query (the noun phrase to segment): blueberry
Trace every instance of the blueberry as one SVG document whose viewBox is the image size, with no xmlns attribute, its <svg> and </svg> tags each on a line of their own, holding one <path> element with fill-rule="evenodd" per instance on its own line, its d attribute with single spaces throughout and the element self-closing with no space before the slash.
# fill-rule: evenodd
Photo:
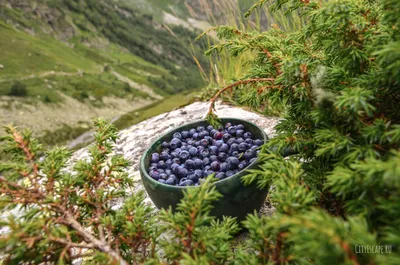
<svg viewBox="0 0 400 265">
<path fill-rule="evenodd" d="M 166 181 L 163 179 L 159 179 L 158 182 L 165 184 L 166 184 Z"/>
<path fill-rule="evenodd" d="M 193 186 L 194 184 L 195 183 L 191 180 L 186 180 L 182 182 L 181 181 L 179 185 L 182 186 Z"/>
<path fill-rule="evenodd" d="M 179 149 L 187 151 L 189 149 L 185 146 L 183 146 Z"/>
<path fill-rule="evenodd" d="M 246 141 L 242 138 L 237 138 L 236 141 L 237 144 L 240 144 L 245 142 Z"/>
<path fill-rule="evenodd" d="M 211 155 L 209 158 L 211 162 L 218 161 L 218 157 L 215 155 Z"/>
<path fill-rule="evenodd" d="M 163 161 L 159 161 L 157 165 L 158 168 L 162 169 L 166 169 L 167 168 L 167 164 Z"/>
<path fill-rule="evenodd" d="M 200 141 L 202 146 L 205 147 L 207 147 L 209 145 L 209 141 L 205 139 L 203 139 Z"/>
<path fill-rule="evenodd" d="M 179 158 L 183 160 L 185 160 L 189 158 L 190 156 L 189 152 L 185 150 L 182 150 L 179 154 Z"/>
<path fill-rule="evenodd" d="M 187 180 L 186 176 L 185 178 L 181 178 L 179 181 L 179 185 L 183 182 Z"/>
<path fill-rule="evenodd" d="M 213 172 L 215 171 L 208 169 L 210 170 L 205 170 L 204 173 L 204 177 L 206 177 L 216 172 Z"/>
<path fill-rule="evenodd" d="M 245 138 L 245 143 L 251 146 L 253 145 L 253 140 L 249 138 L 247 138 L 246 140 Z"/>
<path fill-rule="evenodd" d="M 173 138 L 170 143 L 171 148 L 174 149 L 178 148 L 182 146 L 182 144 L 181 140 L 177 138 Z"/>
<path fill-rule="evenodd" d="M 245 164 L 240 163 L 238 166 L 239 171 L 240 170 L 242 170 L 247 166 Z"/>
<path fill-rule="evenodd" d="M 205 136 L 204 139 L 208 141 L 210 143 L 212 143 L 214 139 L 213 138 L 209 136 Z"/>
<path fill-rule="evenodd" d="M 195 168 L 195 164 L 193 160 L 189 159 L 185 161 L 185 167 L 188 169 L 193 169 Z"/>
<path fill-rule="evenodd" d="M 256 152 L 253 150 L 250 149 L 248 150 L 244 153 L 244 158 L 248 161 L 252 160 L 251 159 L 256 157 Z"/>
<path fill-rule="evenodd" d="M 181 133 L 177 132 L 173 134 L 173 138 L 176 138 L 182 140 L 182 136 Z"/>
<path fill-rule="evenodd" d="M 209 156 L 210 154 L 210 153 L 208 149 L 204 149 L 200 151 L 200 155 L 204 158 Z"/>
<path fill-rule="evenodd" d="M 247 133 L 244 133 L 243 137 L 246 139 L 247 138 L 252 138 L 253 137 L 251 133 L 249 132 L 245 132 Z"/>
<path fill-rule="evenodd" d="M 199 153 L 203 150 L 204 150 L 204 147 L 202 146 L 198 146 L 197 149 Z"/>
<path fill-rule="evenodd" d="M 209 125 L 208 127 L 207 125 L 207 130 L 210 131 L 214 129 L 215 128 L 211 125 Z"/>
<path fill-rule="evenodd" d="M 158 170 L 160 174 L 165 172 L 165 170 L 161 168 L 156 169 Z"/>
<path fill-rule="evenodd" d="M 226 179 L 226 174 L 223 172 L 221 172 L 219 173 L 214 177 L 220 180 L 224 179 L 225 177 Z"/>
<path fill-rule="evenodd" d="M 197 132 L 200 132 L 205 130 L 205 127 L 201 126 L 198 126 L 197 128 Z"/>
<path fill-rule="evenodd" d="M 195 142 L 194 141 L 190 139 L 191 140 L 187 140 L 188 147 L 189 145 L 193 146 Z"/>
<path fill-rule="evenodd" d="M 210 164 L 210 159 L 208 157 L 204 157 L 206 158 L 203 158 L 203 165 L 206 166 Z"/>
<path fill-rule="evenodd" d="M 253 158 L 251 159 L 250 159 L 249 163 L 252 163 L 256 161 L 257 159 L 258 158 Z"/>
<path fill-rule="evenodd" d="M 218 130 L 214 129 L 210 131 L 210 135 L 214 137 L 215 139 L 215 134 L 218 133 Z"/>
<path fill-rule="evenodd" d="M 233 137 L 228 133 L 226 133 L 222 136 L 224 137 L 222 138 L 225 143 L 231 138 Z"/>
<path fill-rule="evenodd" d="M 197 169 L 194 171 L 194 175 L 198 178 L 202 178 L 203 176 L 203 171 L 199 169 Z"/>
<path fill-rule="evenodd" d="M 152 170 L 150 173 L 150 177 L 156 180 L 158 180 L 160 178 L 160 174 L 158 170 Z"/>
<path fill-rule="evenodd" d="M 230 148 L 230 152 L 239 151 L 239 145 L 235 143 L 231 145 Z"/>
<path fill-rule="evenodd" d="M 225 162 L 224 162 L 220 164 L 220 171 L 225 172 L 228 170 L 228 164 Z"/>
<path fill-rule="evenodd" d="M 167 174 L 163 173 L 162 172 L 159 176 L 160 179 L 167 180 L 168 178 Z"/>
<path fill-rule="evenodd" d="M 209 136 L 209 132 L 205 130 L 199 133 L 200 137 L 201 138 L 205 138 L 203 137 Z"/>
<path fill-rule="evenodd" d="M 223 132 L 218 132 L 213 135 L 214 139 L 219 140 L 221 140 L 223 138 L 224 134 Z"/>
<path fill-rule="evenodd" d="M 165 148 L 169 148 L 170 146 L 171 145 L 167 142 L 165 140 L 162 144 L 162 147 Z"/>
<path fill-rule="evenodd" d="M 234 136 L 236 134 L 236 130 L 235 126 L 230 126 L 227 130 L 228 133 Z"/>
<path fill-rule="evenodd" d="M 232 169 L 236 169 L 240 163 L 239 159 L 235 157 L 230 157 L 225 161 L 227 161 L 228 167 L 228 168 L 232 170 Z"/>
<path fill-rule="evenodd" d="M 252 150 L 257 150 L 259 147 L 260 146 L 254 145 L 249 148 Z"/>
<path fill-rule="evenodd" d="M 225 126 L 226 129 L 232 126 L 232 124 L 230 123 L 226 123 Z"/>
<path fill-rule="evenodd" d="M 233 151 L 235 152 L 231 152 L 231 156 L 238 158 L 240 157 L 240 154 L 243 154 L 238 152 L 239 151 Z"/>
<path fill-rule="evenodd" d="M 264 141 L 259 139 L 255 139 L 257 140 L 254 140 L 254 144 L 258 146 L 260 146 L 264 144 Z"/>
<path fill-rule="evenodd" d="M 169 176 L 173 173 L 172 172 L 170 169 L 166 169 L 168 170 L 165 170 L 165 174 L 168 176 Z"/>
<path fill-rule="evenodd" d="M 194 182 L 194 183 L 198 181 L 200 179 L 194 174 L 192 174 L 188 176 L 188 179 Z"/>
<path fill-rule="evenodd" d="M 217 140 L 215 143 L 215 147 L 216 145 L 218 149 L 219 148 L 225 143 L 221 140 Z"/>
<path fill-rule="evenodd" d="M 226 144 L 222 144 L 220 148 L 219 147 L 219 152 L 222 152 L 227 153 L 229 150 L 229 146 Z"/>
<path fill-rule="evenodd" d="M 169 177 L 166 181 L 166 184 L 173 185 L 177 184 L 176 183 L 176 179 L 170 177 L 170 179 Z"/>
<path fill-rule="evenodd" d="M 199 140 L 200 138 L 200 137 L 199 133 L 194 133 L 192 137 L 193 137 L 194 140 Z"/>
<path fill-rule="evenodd" d="M 196 147 L 192 147 L 189 149 L 189 153 L 192 157 L 196 156 L 198 151 Z"/>
<path fill-rule="evenodd" d="M 194 133 L 195 134 L 196 133 L 196 129 L 191 129 L 189 132 L 189 134 L 192 138 Z"/>
<path fill-rule="evenodd" d="M 239 130 L 244 130 L 244 125 L 240 124 L 236 126 L 236 129 Z"/>
<path fill-rule="evenodd" d="M 170 159 L 170 155 L 166 152 L 165 151 L 161 153 L 159 157 L 160 157 L 160 159 L 165 161 L 169 159 Z"/>
<path fill-rule="evenodd" d="M 239 151 L 243 152 L 247 150 L 248 149 L 248 145 L 246 143 L 242 143 L 237 147 L 239 147 Z"/>
<path fill-rule="evenodd" d="M 228 158 L 228 154 L 224 153 L 225 152 L 220 152 L 218 155 L 218 159 L 223 162 Z"/>
<path fill-rule="evenodd" d="M 187 176 L 188 174 L 188 170 L 186 168 L 182 167 L 178 167 L 177 172 L 178 177 L 183 178 Z"/>
<path fill-rule="evenodd" d="M 160 158 L 158 153 L 153 153 L 151 156 L 151 162 L 154 163 L 158 163 L 158 162 Z"/>
<path fill-rule="evenodd" d="M 217 155 L 218 153 L 218 147 L 213 145 L 214 146 L 210 146 L 209 149 L 209 151 L 211 155 Z"/>
<path fill-rule="evenodd" d="M 152 167 L 156 167 L 157 165 L 157 163 L 151 163 L 150 167 L 151 166 Z"/>
<path fill-rule="evenodd" d="M 236 139 L 234 138 L 232 138 L 228 140 L 227 143 L 230 147 L 231 145 L 236 143 Z"/>
<path fill-rule="evenodd" d="M 194 159 L 195 167 L 195 168 L 200 169 L 203 167 L 203 160 L 196 158 L 198 159 Z"/>
<path fill-rule="evenodd" d="M 234 171 L 230 170 L 226 172 L 226 176 L 229 177 L 235 174 Z"/>
<path fill-rule="evenodd" d="M 181 134 L 182 138 L 185 139 L 189 138 L 190 137 L 190 133 L 187 131 L 182 131 Z"/>
<path fill-rule="evenodd" d="M 236 132 L 236 137 L 243 137 L 244 134 L 244 130 L 238 129 Z"/>
<path fill-rule="evenodd" d="M 216 161 L 215 161 L 211 163 L 211 169 L 214 171 L 219 171 L 220 169 L 220 163 Z"/>
</svg>

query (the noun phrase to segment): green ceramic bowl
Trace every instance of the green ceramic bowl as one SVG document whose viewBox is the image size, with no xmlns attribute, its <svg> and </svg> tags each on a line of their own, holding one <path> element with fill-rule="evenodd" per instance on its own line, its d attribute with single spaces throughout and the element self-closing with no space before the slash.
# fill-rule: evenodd
<svg viewBox="0 0 400 265">
<path fill-rule="evenodd" d="M 242 176 L 246 174 L 246 170 L 243 170 L 232 176 L 215 182 L 217 190 L 223 195 L 214 205 L 211 215 L 216 217 L 229 216 L 236 217 L 239 221 L 245 219 L 246 215 L 260 209 L 264 202 L 268 193 L 268 187 L 264 189 L 260 189 L 254 184 L 245 187 L 241 180 Z M 199 126 L 209 126 L 208 122 L 203 120 L 183 125 L 168 132 L 152 143 L 150 147 L 146 150 L 141 159 L 140 166 L 141 177 L 145 188 L 148 194 L 154 203 L 159 208 L 168 208 L 171 206 L 174 210 L 183 196 L 183 191 L 189 187 L 174 186 L 163 184 L 151 178 L 147 172 L 150 164 L 151 153 L 160 151 L 162 142 L 171 140 L 174 133 L 178 131 L 190 130 Z M 246 131 L 250 132 L 257 138 L 267 141 L 268 138 L 264 131 L 256 125 L 250 122 L 244 120 L 231 118 L 222 118 L 222 123 L 243 124 Z M 254 169 L 258 167 L 258 161 L 255 161 L 245 169 Z"/>
</svg>

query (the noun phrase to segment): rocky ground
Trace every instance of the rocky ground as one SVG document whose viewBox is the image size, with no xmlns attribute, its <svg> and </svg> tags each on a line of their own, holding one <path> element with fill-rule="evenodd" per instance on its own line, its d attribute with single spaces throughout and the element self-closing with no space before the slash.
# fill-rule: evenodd
<svg viewBox="0 0 400 265">
<path fill-rule="evenodd" d="M 130 161 L 130 165 L 128 172 L 131 177 L 134 181 L 135 185 L 132 192 L 136 192 L 144 189 L 141 180 L 139 170 L 139 162 L 142 155 L 154 140 L 168 131 L 173 129 L 186 123 L 203 119 L 208 109 L 208 103 L 202 102 L 197 102 L 183 108 L 159 115 L 142 122 L 124 130 L 119 133 L 119 139 L 116 144 L 115 153 L 124 155 L 124 157 Z M 255 113 L 236 107 L 220 104 L 216 104 L 216 110 L 219 117 L 232 117 L 244 119 L 252 122 L 263 128 L 270 138 L 274 136 L 274 127 L 280 118 L 272 117 L 265 117 Z M 70 162 L 73 163 L 80 159 L 84 159 L 88 157 L 88 153 L 86 147 L 76 152 Z M 260 213 L 270 215 L 274 210 L 273 206 L 266 202 Z M 148 196 L 145 203 L 152 204 L 152 202 Z"/>
</svg>

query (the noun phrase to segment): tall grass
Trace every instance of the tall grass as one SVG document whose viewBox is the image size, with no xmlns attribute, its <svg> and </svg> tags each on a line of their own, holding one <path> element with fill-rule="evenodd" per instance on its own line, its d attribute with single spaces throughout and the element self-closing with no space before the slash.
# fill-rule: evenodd
<svg viewBox="0 0 400 265">
<path fill-rule="evenodd" d="M 188 4 L 185 5 L 193 17 L 206 17 L 207 21 L 213 26 L 224 25 L 230 26 L 245 31 L 261 32 L 272 26 L 277 26 L 282 29 L 289 32 L 298 30 L 302 27 L 303 23 L 299 15 L 287 14 L 281 11 L 270 13 L 270 4 L 266 4 L 259 9 L 255 10 L 249 18 L 244 18 L 244 12 L 254 4 L 256 0 L 196 0 L 195 4 L 201 8 L 199 9 L 194 8 Z M 247 62 L 252 60 L 255 56 L 255 52 L 247 52 L 236 57 L 232 57 L 226 52 L 223 51 L 219 54 L 208 57 L 208 62 L 210 71 L 208 75 L 204 76 L 205 80 L 210 86 L 205 92 L 205 97 L 209 96 L 214 92 L 217 87 L 224 87 L 233 79 L 238 79 L 245 73 L 248 68 Z M 204 38 L 207 38 L 207 42 L 210 46 L 214 44 L 218 41 L 213 34 L 209 34 Z"/>
</svg>

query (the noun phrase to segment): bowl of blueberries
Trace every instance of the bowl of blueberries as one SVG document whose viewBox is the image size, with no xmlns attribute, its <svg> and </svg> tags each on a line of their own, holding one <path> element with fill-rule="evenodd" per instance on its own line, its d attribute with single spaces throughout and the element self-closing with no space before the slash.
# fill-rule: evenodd
<svg viewBox="0 0 400 265">
<path fill-rule="evenodd" d="M 182 198 L 184 189 L 199 186 L 207 176 L 212 175 L 216 178 L 214 184 L 222 196 L 214 205 L 211 215 L 216 217 L 229 216 L 235 217 L 239 220 L 243 220 L 247 214 L 259 210 L 264 202 L 269 188 L 259 189 L 256 184 L 245 186 L 241 179 L 247 170 L 258 168 L 257 157 L 261 147 L 269 139 L 264 131 L 256 125 L 244 120 L 232 118 L 221 118 L 221 126 L 215 128 L 204 120 L 186 124 L 165 134 L 152 143 L 142 156 L 140 163 L 141 178 L 148 194 L 158 208 L 175 208 Z"/>
</svg>

